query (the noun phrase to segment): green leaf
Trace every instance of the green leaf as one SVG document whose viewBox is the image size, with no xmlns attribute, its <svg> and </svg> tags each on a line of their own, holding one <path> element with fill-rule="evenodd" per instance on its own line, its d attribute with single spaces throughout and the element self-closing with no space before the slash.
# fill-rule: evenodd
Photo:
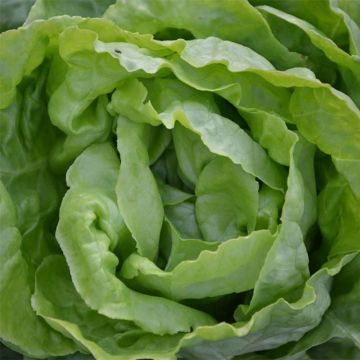
<svg viewBox="0 0 360 360">
<path fill-rule="evenodd" d="M 177 123 L 174 127 L 172 133 L 176 154 L 182 174 L 194 185 L 197 183 L 199 176 L 203 169 L 215 156 L 204 144 L 198 134 Z"/>
<path fill-rule="evenodd" d="M 26 23 L 29 23 L 36 20 L 41 19 L 48 19 L 55 16 L 66 15 L 74 16 L 91 17 L 100 17 L 105 11 L 114 1 L 112 0 L 93 0 L 89 1 L 85 0 L 79 0 L 75 2 L 62 1 L 58 0 L 36 0 L 27 18 Z"/>
<path fill-rule="evenodd" d="M 288 189 L 286 194 L 282 212 L 280 229 L 272 247 L 269 251 L 254 290 L 254 294 L 249 307 L 248 311 L 253 311 L 262 307 L 288 294 L 304 283 L 309 276 L 308 263 L 308 255 L 304 243 L 304 239 L 308 230 L 316 222 L 316 195 L 313 163 L 314 147 L 303 139 L 299 138 L 298 142 L 292 147 L 291 160 L 288 181 Z"/>
<path fill-rule="evenodd" d="M 70 189 L 64 197 L 60 210 L 59 221 L 56 232 L 56 236 L 69 265 L 75 287 L 90 308 L 97 310 L 100 314 L 116 319 L 132 321 L 146 331 L 162 335 L 189 331 L 190 327 L 213 323 L 212 317 L 204 313 L 162 298 L 139 293 L 127 288 L 115 275 L 116 270 L 119 260 L 111 250 L 116 248 L 117 244 L 123 240 L 120 236 L 123 223 L 116 201 L 116 195 L 115 190 L 120 163 L 114 150 L 110 143 L 90 146 L 75 162 L 68 172 Z M 85 165 L 90 158 L 101 166 L 90 167 Z M 92 282 L 87 281 L 91 276 Z M 98 181 L 105 178 L 107 181 Z M 167 316 L 163 317 L 165 311 Z"/>
<path fill-rule="evenodd" d="M 182 348 L 180 355 L 186 358 L 230 358 L 234 356 L 277 347 L 292 341 L 297 341 L 307 332 L 319 324 L 324 313 L 330 304 L 329 289 L 331 285 L 331 277 L 339 273 L 342 267 L 349 263 L 354 256 L 350 255 L 343 258 L 337 259 L 326 265 L 306 281 L 302 293 L 296 301 L 288 302 L 282 298 L 254 313 L 251 319 L 233 324 L 225 323 L 220 323 L 214 326 L 197 328 L 192 334 L 186 335 L 181 342 Z"/>
<path fill-rule="evenodd" d="M 360 233 L 360 206 L 359 202 L 354 196 L 346 182 L 341 177 L 337 177 L 330 180 L 320 194 L 318 199 L 319 217 L 319 225 L 323 235 L 324 239 L 323 247 L 328 249 L 328 255 L 330 258 L 360 250 L 358 240 Z"/>
<path fill-rule="evenodd" d="M 311 0 L 298 0 L 290 3 L 277 0 L 251 0 L 251 3 L 258 5 L 268 5 L 279 9 L 306 21 L 310 23 L 336 42 L 341 47 L 346 47 L 349 42 L 346 26 L 342 17 L 335 9 L 333 5 L 335 3 L 331 0 L 317 1 L 315 2 Z"/>
<path fill-rule="evenodd" d="M 233 163 L 228 158 L 218 157 L 205 166 L 201 173 L 198 181 L 196 185 L 196 214 L 200 229 L 206 241 L 222 241 L 242 235 L 249 234 L 255 229 L 257 212 L 258 212 L 258 190 L 259 186 L 255 178 L 244 171 L 240 166 Z"/>
<path fill-rule="evenodd" d="M 169 220 L 184 238 L 202 239 L 202 235 L 200 230 L 196 216 L 196 211 L 195 204 L 190 201 L 185 201 L 175 205 L 167 206 L 164 208 L 166 216 Z"/>
<path fill-rule="evenodd" d="M 360 133 L 360 114 L 358 109 L 339 93 L 324 88 L 315 90 L 304 88 L 297 88 L 292 97 L 290 105 L 291 111 L 298 127 L 300 132 L 310 141 L 316 144 L 320 149 L 326 153 L 331 154 L 338 168 L 345 177 L 349 181 L 356 196 L 360 196 L 359 182 L 357 180 L 360 175 L 360 163 L 358 159 L 360 153 L 359 142 L 356 135 Z M 350 168 L 346 162 L 350 160 L 356 160 L 351 162 L 353 166 Z M 331 96 L 335 93 L 338 97 Z M 326 134 L 323 132 L 326 127 Z"/>
<path fill-rule="evenodd" d="M 183 334 L 159 336 L 148 333 L 126 321 L 110 319 L 88 308 L 74 288 L 65 259 L 61 256 L 46 257 L 36 274 L 36 289 L 33 298 L 33 304 L 38 314 L 46 320 L 49 325 L 75 340 L 95 358 L 101 358 L 107 360 L 118 360 L 148 358 L 158 359 L 173 358 L 177 343 L 182 338 Z"/>
<path fill-rule="evenodd" d="M 150 34 L 155 34 L 167 28 L 185 29 L 198 38 L 213 36 L 243 44 L 266 56 L 277 65 L 283 68 L 289 66 L 295 66 L 301 64 L 301 59 L 296 53 L 291 53 L 273 36 L 267 23 L 258 11 L 247 2 L 234 3 L 230 0 L 224 0 L 219 4 L 209 0 L 200 2 L 187 0 L 181 4 L 174 0 L 169 1 L 161 0 L 152 3 L 142 0 L 134 1 L 118 1 L 106 11 L 105 16 L 127 30 Z M 243 24 L 239 31 L 233 31 L 239 24 Z M 256 33 L 256 40 L 252 35 Z"/>
<path fill-rule="evenodd" d="M 161 270 L 148 260 L 133 253 L 124 263 L 120 274 L 128 283 L 137 288 L 177 300 L 212 297 L 232 293 L 238 293 L 252 289 L 257 279 L 267 253 L 274 239 L 268 231 L 262 230 L 257 232 L 252 232 L 250 235 L 229 240 L 220 245 L 213 251 L 203 250 L 197 258 L 180 262 L 170 272 Z M 225 257 L 228 261 L 226 263 L 222 262 Z"/>
<path fill-rule="evenodd" d="M 133 236 L 137 244 L 137 248 L 140 254 L 145 256 L 152 260 L 157 257 L 158 249 L 158 243 L 163 220 L 164 212 L 159 191 L 154 177 L 149 167 L 149 156 L 145 144 L 145 140 L 146 132 L 151 130 L 148 125 L 138 124 L 131 122 L 124 118 L 119 117 L 117 123 L 117 144 L 121 159 L 120 169 L 116 187 L 118 205 L 125 222 Z"/>
<path fill-rule="evenodd" d="M 332 294 L 333 301 L 330 307 L 326 312 L 319 326 L 308 333 L 296 343 L 283 349 L 286 355 L 278 358 L 286 359 L 310 349 L 310 355 L 322 353 L 325 356 L 329 356 L 329 349 L 340 351 L 343 347 L 344 355 L 348 359 L 356 358 L 360 346 L 359 337 L 360 332 L 358 315 L 359 313 L 358 309 L 359 305 L 358 301 L 359 295 L 359 282 L 357 278 L 355 279 L 357 273 L 359 269 L 359 255 L 354 258 L 354 254 L 348 256 L 347 264 L 339 275 L 335 276 Z"/>
<path fill-rule="evenodd" d="M 170 271 L 183 261 L 187 261 L 194 260 L 205 250 L 210 251 L 215 251 L 220 243 L 218 242 L 208 242 L 198 239 L 186 239 L 182 238 L 178 232 L 172 224 L 166 219 L 164 223 L 164 226 L 162 238 L 162 244 L 164 249 L 170 247 L 168 256 L 168 260 L 165 269 L 166 271 Z"/>
<path fill-rule="evenodd" d="M 0 11 L 1 15 L 0 20 L 0 32 L 19 27 L 24 23 L 29 11 L 35 0 L 3 0 L 0 4 Z"/>
<path fill-rule="evenodd" d="M 102 359 L 263 359 L 312 360 L 333 354 L 356 359 L 359 350 L 359 308 L 360 162 L 359 61 L 360 37 L 358 7 L 340 0 L 282 2 L 265 0 L 239 1 L 119 0 L 109 7 L 110 0 L 68 2 L 38 0 L 25 26 L 0 34 L 0 309 L 0 342 L 29 358 Z M 18 21 L 23 16 L 20 10 L 5 21 Z"/>
<path fill-rule="evenodd" d="M 38 357 L 42 358 L 50 356 L 65 355 L 77 351 L 78 347 L 74 342 L 65 338 L 56 331 L 53 330 L 37 317 L 31 306 L 31 294 L 33 285 L 31 280 L 32 276 L 32 271 L 22 255 L 21 248 L 23 239 L 17 227 L 17 222 L 14 205 L 9 194 L 2 183 L 0 181 L 0 221 L 1 225 L 0 236 L 1 240 L 0 249 L 0 260 L 2 265 L 0 273 L 0 311 L 1 315 L 0 330 L 0 338 L 15 350 L 20 350 L 30 356 Z M 19 332 L 20 325 L 24 331 Z"/>
</svg>

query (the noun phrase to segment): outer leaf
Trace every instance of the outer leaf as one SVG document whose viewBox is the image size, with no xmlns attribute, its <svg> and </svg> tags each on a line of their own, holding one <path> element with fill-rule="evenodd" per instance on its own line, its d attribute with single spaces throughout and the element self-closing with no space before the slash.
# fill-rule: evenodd
<svg viewBox="0 0 360 360">
<path fill-rule="evenodd" d="M 360 234 L 360 204 L 351 191 L 345 181 L 342 178 L 336 177 L 331 179 L 320 194 L 318 203 L 319 211 L 319 225 L 324 238 L 324 242 L 323 246 L 329 251 L 327 256 L 333 257 L 360 250 L 358 241 Z"/>
<path fill-rule="evenodd" d="M 1 181 L 0 248 L 2 266 L 0 272 L 0 338 L 11 347 L 29 355 L 45 358 L 52 355 L 64 355 L 77 351 L 77 346 L 49 328 L 32 311 L 30 299 L 34 281 L 34 273 L 44 256 L 59 251 L 51 230 L 53 221 L 62 191 L 61 183 L 51 172 L 48 166 L 49 148 L 55 139 L 55 132 L 48 119 L 44 97 L 47 69 L 46 64 L 20 84 L 17 89 L 16 99 L 10 107 L 0 110 L 0 177 Z M 25 328 L 25 332 L 19 332 L 20 326 Z"/>
<path fill-rule="evenodd" d="M 108 9 L 104 16 L 114 21 L 121 27 L 131 31 L 154 34 L 167 28 L 185 29 L 191 32 L 195 37 L 202 38 L 214 36 L 246 45 L 264 55 L 280 67 L 294 66 L 301 63 L 301 59 L 297 54 L 291 53 L 276 40 L 265 21 L 257 10 L 244 1 L 235 3 L 230 0 L 224 0 L 220 3 L 216 3 L 210 0 L 206 0 L 201 2 L 188 0 L 179 3 L 174 0 L 169 1 L 161 0 L 152 3 L 142 0 L 135 1 L 119 1 Z M 239 23 L 243 24 L 241 30 L 234 32 L 234 27 L 236 28 Z M 255 41 L 253 36 L 254 32 L 258 35 Z"/>
<path fill-rule="evenodd" d="M 221 323 L 211 327 L 200 327 L 191 334 L 185 336 L 181 343 L 184 348 L 179 354 L 187 358 L 233 359 L 234 355 L 246 354 L 260 350 L 270 349 L 291 341 L 297 341 L 308 331 L 318 325 L 323 314 L 330 304 L 329 292 L 331 277 L 335 275 L 354 257 L 350 255 L 341 259 L 337 259 L 326 265 L 309 279 L 305 283 L 304 289 L 297 301 L 291 303 L 281 299 L 263 308 L 254 314 L 250 320 L 233 324 Z"/>
<path fill-rule="evenodd" d="M 55 0 L 36 0 L 28 16 L 26 22 L 28 23 L 40 19 L 48 19 L 55 16 L 66 15 L 74 16 L 91 17 L 100 17 L 105 11 L 113 2 L 113 0 L 94 0 L 90 1 L 80 0 L 74 2 Z"/>
<path fill-rule="evenodd" d="M 80 18 L 73 18 L 64 17 L 52 19 L 48 22 L 43 22 L 35 23 L 31 26 L 26 28 L 21 28 L 15 31 L 6 32 L 0 35 L 0 58 L 3 70 L 0 73 L 0 89 L 1 93 L 0 102 L 0 109 L 6 108 L 12 104 L 16 95 L 16 87 L 24 77 L 28 75 L 44 61 L 46 48 L 50 37 L 57 36 L 66 26 L 70 26 L 79 22 Z M 19 49 L 21 49 L 21 56 L 18 56 Z"/>
<path fill-rule="evenodd" d="M 53 256 L 45 259 L 43 263 L 39 268 L 36 275 L 36 289 L 33 302 L 37 312 L 52 326 L 78 342 L 97 359 L 112 360 L 127 360 L 143 358 L 162 359 L 173 359 L 177 343 L 182 338 L 183 334 L 159 336 L 147 333 L 126 321 L 110 319 L 88 308 L 75 289 L 73 284 L 64 258 L 60 256 Z"/>
<path fill-rule="evenodd" d="M 334 98 L 328 89 L 319 89 L 315 91 L 314 89 L 295 89 L 290 105 L 295 120 L 301 133 L 312 142 L 316 143 L 321 150 L 332 155 L 336 165 L 348 181 L 357 197 L 360 196 L 359 182 L 357 180 L 360 175 L 360 163 L 359 159 L 360 153 L 359 143 L 360 129 L 360 113 L 355 106 L 348 107 L 346 99 L 339 98 Z M 326 136 L 323 130 L 326 128 Z M 306 110 L 303 108 L 306 103 Z M 318 108 L 321 103 L 321 110 Z"/>
<path fill-rule="evenodd" d="M 0 32 L 19 27 L 23 24 L 27 16 L 30 9 L 34 2 L 34 0 L 3 0 L 0 4 L 0 11 L 1 15 L 0 20 Z"/>
<path fill-rule="evenodd" d="M 318 1 L 315 2 L 310 0 L 298 0 L 290 3 L 277 0 L 251 0 L 251 2 L 257 5 L 261 5 L 266 4 L 277 8 L 285 12 L 293 15 L 310 23 L 336 42 L 339 46 L 344 47 L 348 46 L 349 40 L 346 26 L 342 17 L 334 9 L 330 0 Z"/>
<path fill-rule="evenodd" d="M 14 206 L 8 193 L 0 181 L 0 221 L 1 225 L 0 234 L 0 261 L 2 265 L 0 272 L 0 311 L 1 315 L 0 328 L 0 338 L 13 349 L 24 352 L 28 355 L 40 358 L 46 358 L 50 356 L 65 355 L 74 352 L 78 349 L 75 344 L 47 326 L 42 320 L 37 317 L 31 306 L 31 293 L 32 289 L 31 278 L 32 277 L 31 270 L 21 254 L 21 247 L 22 237 L 16 225 L 16 218 Z M 20 327 L 27 332 L 19 332 Z"/>
<path fill-rule="evenodd" d="M 358 300 L 360 295 L 359 290 L 359 282 L 357 276 L 359 269 L 359 256 L 354 258 L 354 254 L 347 257 L 353 259 L 350 263 L 346 265 L 343 271 L 335 277 L 332 294 L 333 301 L 330 307 L 325 314 L 320 325 L 308 333 L 297 343 L 283 349 L 286 355 L 281 356 L 279 351 L 278 359 L 297 359 L 296 355 L 312 348 L 318 345 L 324 344 L 323 347 L 313 348 L 315 353 L 323 352 L 323 356 L 327 356 L 325 351 L 327 346 L 333 349 L 340 350 L 341 345 L 347 345 L 346 339 L 353 344 L 353 350 L 347 354 L 347 358 L 352 359 L 352 353 L 356 360 L 358 352 L 354 348 L 360 349 L 360 332 L 358 316 L 359 312 L 358 308 L 359 304 Z M 341 340 L 337 343 L 332 344 L 328 342 L 332 339 Z"/>
<path fill-rule="evenodd" d="M 351 56 L 340 48 L 328 38 L 326 37 L 310 24 L 302 20 L 270 7 L 264 6 L 261 10 L 290 23 L 302 29 L 309 37 L 312 43 L 324 53 L 332 62 L 336 63 L 339 67 L 348 69 L 356 79 L 360 79 L 360 63 L 358 58 L 354 56 Z M 353 91 L 354 85 L 347 75 L 343 78 L 348 85 L 350 95 L 354 96 L 354 100 L 358 105 L 360 100 L 356 91 Z M 352 25 L 358 30 L 358 37 L 360 37 L 360 29 L 354 24 Z"/>
<path fill-rule="evenodd" d="M 349 2 L 345 0 L 338 0 L 337 2 L 337 6 L 350 15 L 352 19 L 356 22 L 359 27 L 360 25 L 360 8 L 358 3 L 356 2 Z"/>
</svg>

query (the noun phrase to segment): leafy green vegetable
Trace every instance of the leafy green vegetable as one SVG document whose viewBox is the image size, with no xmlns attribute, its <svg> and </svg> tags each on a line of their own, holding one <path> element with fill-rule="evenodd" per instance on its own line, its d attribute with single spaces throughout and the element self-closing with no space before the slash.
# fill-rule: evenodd
<svg viewBox="0 0 360 360">
<path fill-rule="evenodd" d="M 350 360 L 360 357 L 360 132 L 360 12 L 358 4 L 341 0 L 253 1 L 171 0 L 101 0 L 83 1 L 37 0 L 25 20 L 31 2 L 1 2 L 0 30 L 20 27 L 0 34 L 0 343 L 28 359 L 87 359 L 105 360 L 152 359 L 267 359 L 290 360 L 331 358 L 333 353 Z"/>
</svg>

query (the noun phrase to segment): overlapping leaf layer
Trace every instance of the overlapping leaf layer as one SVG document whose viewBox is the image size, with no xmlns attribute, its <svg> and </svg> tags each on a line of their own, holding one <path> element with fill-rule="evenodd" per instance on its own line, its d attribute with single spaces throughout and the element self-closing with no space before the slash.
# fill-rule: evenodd
<svg viewBox="0 0 360 360">
<path fill-rule="evenodd" d="M 31 358 L 118 360 L 143 359 L 275 359 L 300 360 L 332 358 L 335 347 L 344 360 L 360 358 L 360 72 L 360 2 L 340 0 L 255 1 L 237 0 L 117 0 L 79 1 L 37 0 L 23 27 L 0 34 L 0 341 L 10 348 Z M 19 22 L 20 14 L 0 25 L 4 28 Z M 11 4 L 3 3 L 9 14 Z"/>
</svg>

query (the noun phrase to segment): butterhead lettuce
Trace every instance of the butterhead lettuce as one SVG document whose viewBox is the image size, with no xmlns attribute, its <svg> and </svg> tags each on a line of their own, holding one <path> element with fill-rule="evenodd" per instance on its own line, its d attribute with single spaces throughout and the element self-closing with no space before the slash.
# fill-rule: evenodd
<svg viewBox="0 0 360 360">
<path fill-rule="evenodd" d="M 287 360 L 332 359 L 335 350 L 342 359 L 358 359 L 360 355 L 360 90 L 360 7 L 356 1 L 326 0 L 316 1 L 214 0 L 102 0 L 80 1 L 36 0 L 23 26 L 0 33 L 0 343 L 30 359 L 81 359 L 112 360 L 149 359 L 279 359 Z M 18 25 L 22 16 L 10 1 L 2 5 L 9 15 L 2 29 Z"/>
</svg>

